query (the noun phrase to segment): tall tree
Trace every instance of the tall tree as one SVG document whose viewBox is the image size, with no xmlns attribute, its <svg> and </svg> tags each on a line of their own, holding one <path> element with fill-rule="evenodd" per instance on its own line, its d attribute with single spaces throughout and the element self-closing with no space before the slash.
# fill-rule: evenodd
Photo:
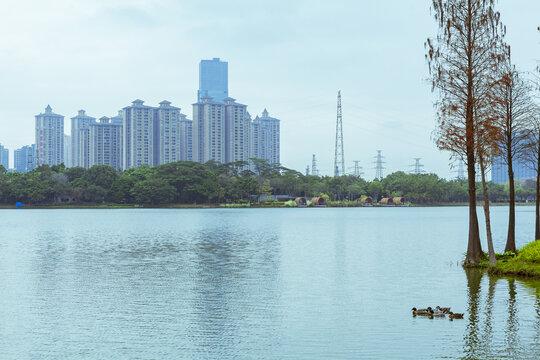
<svg viewBox="0 0 540 360">
<path fill-rule="evenodd" d="M 425 45 L 427 52 L 426 56 L 432 81 L 432 90 L 438 90 L 439 99 L 436 103 L 438 125 L 434 133 L 436 144 L 442 150 L 450 151 L 451 157 L 463 160 L 467 166 L 469 205 L 469 230 L 467 254 L 464 264 L 475 264 L 481 260 L 482 255 L 476 206 L 476 137 L 475 108 L 480 96 L 485 93 L 484 89 L 490 85 L 489 74 L 493 67 L 493 62 L 501 57 L 500 46 L 504 33 L 504 29 L 499 21 L 500 15 L 494 8 L 495 0 L 433 0 L 432 8 L 439 30 L 435 39 L 428 38 Z"/>
<path fill-rule="evenodd" d="M 510 48 L 507 47 L 508 58 L 501 70 L 500 78 L 492 92 L 494 108 L 501 133 L 502 139 L 500 147 L 503 154 L 502 158 L 508 167 L 509 189 L 509 218 L 507 240 L 505 248 L 505 252 L 516 252 L 515 237 L 515 190 L 514 167 L 517 161 L 522 161 L 527 151 L 529 133 L 528 129 L 533 111 L 533 102 L 531 96 L 531 87 L 522 77 L 516 69 L 511 63 Z"/>
</svg>

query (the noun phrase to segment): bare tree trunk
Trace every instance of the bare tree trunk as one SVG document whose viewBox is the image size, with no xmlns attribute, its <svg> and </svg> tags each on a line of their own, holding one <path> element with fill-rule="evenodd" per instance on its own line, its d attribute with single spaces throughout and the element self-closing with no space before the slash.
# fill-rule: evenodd
<svg viewBox="0 0 540 360">
<path fill-rule="evenodd" d="M 467 166 L 468 174 L 469 211 L 469 233 L 467 253 L 464 264 L 476 264 L 480 262 L 482 253 L 481 245 L 479 235 L 479 230 L 476 206 L 476 191 L 475 176 L 474 155 L 469 155 Z"/>
<path fill-rule="evenodd" d="M 540 135 L 538 138 L 539 143 L 537 144 L 536 151 L 536 189 L 536 198 L 535 205 L 536 209 L 535 214 L 535 240 L 540 240 Z"/>
<path fill-rule="evenodd" d="M 535 204 L 536 209 L 535 224 L 535 240 L 539 240 L 540 238 L 540 157 L 538 158 L 539 166 L 537 171 L 536 184 L 536 200 Z"/>
<path fill-rule="evenodd" d="M 496 266 L 497 262 L 494 250 L 492 238 L 490 219 L 489 198 L 488 190 L 485 177 L 485 162 L 482 156 L 479 160 L 481 171 L 482 183 L 484 198 L 484 207 L 483 205 L 485 215 L 486 229 L 488 249 L 489 258 L 489 262 L 490 266 Z"/>
<path fill-rule="evenodd" d="M 509 185 L 509 219 L 507 240 L 504 252 L 510 251 L 516 253 L 515 236 L 515 192 L 514 175 L 513 171 L 511 154 L 509 152 L 508 157 L 508 163 Z"/>
</svg>

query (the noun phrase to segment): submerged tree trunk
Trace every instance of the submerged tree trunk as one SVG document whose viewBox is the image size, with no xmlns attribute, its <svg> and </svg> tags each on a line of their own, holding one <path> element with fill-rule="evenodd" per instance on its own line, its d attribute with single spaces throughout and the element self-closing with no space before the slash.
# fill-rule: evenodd
<svg viewBox="0 0 540 360">
<path fill-rule="evenodd" d="M 481 171 L 482 185 L 483 189 L 484 199 L 484 209 L 486 226 L 487 242 L 488 246 L 489 262 L 490 266 L 496 266 L 497 262 L 493 245 L 492 237 L 490 220 L 489 197 L 488 190 L 485 177 L 485 161 L 481 156 L 479 160 Z"/>
<path fill-rule="evenodd" d="M 514 175 L 513 171 L 511 154 L 509 152 L 508 157 L 508 163 L 509 185 L 509 216 L 508 231 L 507 240 L 504 252 L 516 252 L 515 237 L 515 194 Z"/>
</svg>

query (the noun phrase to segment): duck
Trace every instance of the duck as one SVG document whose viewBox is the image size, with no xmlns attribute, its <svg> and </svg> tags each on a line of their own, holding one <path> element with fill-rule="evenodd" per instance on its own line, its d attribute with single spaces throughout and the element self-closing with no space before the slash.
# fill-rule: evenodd
<svg viewBox="0 0 540 360">
<path fill-rule="evenodd" d="M 443 313 L 448 314 L 450 311 L 450 307 L 442 307 L 438 306 L 437 305 L 436 310 L 442 311 Z"/>
<path fill-rule="evenodd" d="M 415 307 L 413 307 L 412 310 L 413 315 L 428 315 L 431 309 L 430 307 L 423 309 L 418 309 Z"/>
<path fill-rule="evenodd" d="M 463 313 L 457 313 L 449 312 L 448 314 L 450 319 L 463 319 L 464 315 Z"/>
<path fill-rule="evenodd" d="M 432 309 L 430 309 L 429 314 L 429 316 L 434 317 L 444 317 L 445 315 L 445 313 L 441 311 L 437 310 L 435 311 Z"/>
</svg>

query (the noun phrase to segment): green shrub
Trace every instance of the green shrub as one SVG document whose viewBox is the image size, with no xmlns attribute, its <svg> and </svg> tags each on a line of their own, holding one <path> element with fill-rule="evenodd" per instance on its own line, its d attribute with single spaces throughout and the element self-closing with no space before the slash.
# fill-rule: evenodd
<svg viewBox="0 0 540 360">
<path fill-rule="evenodd" d="M 518 259 L 529 262 L 540 263 L 540 241 L 536 241 L 532 242 L 523 247 L 519 252 L 518 257 Z"/>
<path fill-rule="evenodd" d="M 284 203 L 285 208 L 286 207 L 296 207 L 297 205 L 297 204 L 294 200 L 290 200 Z"/>
</svg>

